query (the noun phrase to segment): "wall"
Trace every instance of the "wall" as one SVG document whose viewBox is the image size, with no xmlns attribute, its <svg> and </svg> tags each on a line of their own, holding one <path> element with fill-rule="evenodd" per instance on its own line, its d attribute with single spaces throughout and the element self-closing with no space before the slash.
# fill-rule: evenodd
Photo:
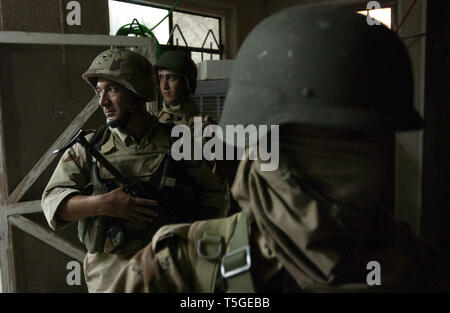
<svg viewBox="0 0 450 313">
<path fill-rule="evenodd" d="M 368 1 L 364 0 L 268 0 L 268 10 L 270 14 L 272 14 L 286 8 L 293 6 L 305 4 L 316 4 L 320 3 L 327 2 L 337 3 L 345 5 L 355 5 L 359 6 L 363 8 L 365 7 Z M 387 1 L 379 1 L 382 3 Z"/>
<path fill-rule="evenodd" d="M 397 186 L 396 191 L 396 215 L 408 223 L 416 234 L 421 234 L 420 221 L 422 217 L 422 194 L 421 190 L 422 182 L 423 131 L 413 132 L 398 133 L 396 137 L 397 146 L 396 155 L 398 165 L 396 171 Z M 425 66 L 425 37 L 419 37 L 413 40 L 405 39 L 404 42 L 407 47 L 413 65 L 414 83 L 414 106 L 419 113 L 423 116 L 425 107 L 424 94 Z M 399 36 L 405 37 L 426 32 L 426 0 L 419 0 L 415 4 L 412 10 L 398 32 Z M 413 3 L 411 0 L 403 0 L 398 2 L 398 20 L 401 21 L 408 11 Z"/>
<path fill-rule="evenodd" d="M 427 80 L 425 82 L 425 105 L 424 111 L 426 127 L 424 132 L 423 177 L 422 188 L 423 192 L 422 203 L 423 207 L 421 223 L 421 234 L 426 238 L 447 251 L 450 257 L 450 199 L 448 195 L 450 188 L 450 107 L 450 95 L 449 91 L 450 75 L 450 45 L 448 15 L 450 3 L 446 1 L 428 1 L 427 15 L 426 56 L 426 62 L 425 67 Z"/>
<path fill-rule="evenodd" d="M 6 149 L 6 157 L 9 188 L 10 193 L 91 98 L 93 94 L 92 90 L 80 77 L 92 60 L 104 47 L 85 47 L 33 45 L 11 45 L 1 44 L 0 49 L 0 82 Z M 1 31 L 18 31 L 93 34 L 108 34 L 107 0 L 81 0 L 81 26 L 69 26 L 66 22 L 66 4 L 69 0 L 0 0 Z M 13 230 L 17 278 L 17 287 L 19 292 L 39 292 L 86 291 L 85 286 L 69 287 L 66 283 L 66 265 L 71 259 L 67 256 L 18 229 Z M 56 164 L 56 160 L 33 185 L 21 201 L 40 199 L 42 192 Z M 74 224 L 57 233 L 76 244 L 76 225 Z M 91 119 L 84 128 L 92 128 L 104 121 L 102 115 L 99 111 Z M 25 216 L 47 228 L 48 226 L 42 214 L 30 214 Z"/>
<path fill-rule="evenodd" d="M 265 0 L 252 0 L 250 1 L 236 1 L 237 11 L 237 16 L 238 28 L 237 37 L 238 49 L 247 36 L 256 25 L 262 20 L 270 14 L 269 7 L 269 1 Z"/>
</svg>

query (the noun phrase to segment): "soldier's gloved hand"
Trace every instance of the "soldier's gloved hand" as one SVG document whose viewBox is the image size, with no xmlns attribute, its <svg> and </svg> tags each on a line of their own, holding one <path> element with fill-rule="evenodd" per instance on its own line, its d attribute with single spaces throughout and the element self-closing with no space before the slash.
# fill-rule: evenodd
<svg viewBox="0 0 450 313">
<path fill-rule="evenodd" d="M 103 206 L 103 214 L 114 217 L 126 219 L 132 221 L 138 220 L 147 222 L 151 222 L 159 215 L 156 211 L 152 209 L 158 205 L 157 201 L 143 198 L 135 197 L 129 194 L 125 193 L 123 187 L 119 187 L 103 195 L 102 208 Z"/>
</svg>

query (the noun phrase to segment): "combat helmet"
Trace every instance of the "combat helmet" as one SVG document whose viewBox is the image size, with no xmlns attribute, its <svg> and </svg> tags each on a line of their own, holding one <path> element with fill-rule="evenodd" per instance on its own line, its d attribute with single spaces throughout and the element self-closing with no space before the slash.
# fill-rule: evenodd
<svg viewBox="0 0 450 313">
<path fill-rule="evenodd" d="M 383 25 L 368 25 L 366 17 L 358 14 L 351 9 L 334 5 L 319 5 L 315 4 L 286 9 L 267 18 L 255 27 L 244 41 L 234 62 L 230 84 L 221 118 L 222 130 L 229 124 L 281 125 L 288 123 L 297 123 L 324 128 L 368 132 L 411 130 L 422 128 L 422 119 L 413 107 L 413 77 L 408 53 L 402 42 L 396 34 Z"/>
<path fill-rule="evenodd" d="M 126 49 L 113 49 L 107 50 L 101 53 L 95 58 L 90 67 L 82 76 L 95 90 L 97 78 L 102 77 L 117 82 L 137 95 L 148 101 L 154 101 L 156 98 L 156 79 L 154 67 L 144 56 L 136 52 Z"/>
<path fill-rule="evenodd" d="M 187 92 L 194 94 L 196 89 L 198 71 L 196 66 L 192 59 L 183 52 L 179 51 L 170 50 L 163 53 L 157 61 L 155 67 L 158 69 L 168 69 L 180 74 L 185 78 L 187 87 Z"/>
</svg>

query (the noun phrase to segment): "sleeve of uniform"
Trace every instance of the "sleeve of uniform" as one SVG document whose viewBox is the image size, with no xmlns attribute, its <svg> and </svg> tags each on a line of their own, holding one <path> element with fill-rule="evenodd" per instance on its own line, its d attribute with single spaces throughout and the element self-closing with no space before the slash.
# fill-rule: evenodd
<svg viewBox="0 0 450 313">
<path fill-rule="evenodd" d="M 86 156 L 82 147 L 78 144 L 65 151 L 65 152 L 59 161 L 53 174 L 42 195 L 41 204 L 44 214 L 50 227 L 54 230 L 58 229 L 69 224 L 66 222 L 58 221 L 55 216 L 57 210 L 60 204 L 69 196 L 75 194 L 79 194 L 81 190 L 88 182 L 88 172 L 84 169 L 86 162 Z"/>
<path fill-rule="evenodd" d="M 228 215 L 229 205 L 229 191 L 228 184 L 218 176 L 213 174 L 210 166 L 204 161 L 187 160 L 186 163 L 188 175 L 192 179 L 194 184 L 196 187 L 196 197 L 198 208 L 198 213 L 196 217 L 199 219 L 207 219 L 224 217 Z"/>
<path fill-rule="evenodd" d="M 192 281 L 193 283 L 192 270 L 188 255 L 188 246 L 187 234 L 189 230 L 189 224 L 180 224 L 176 225 L 169 225 L 162 228 L 155 234 L 151 243 L 134 255 L 129 261 L 126 266 L 121 269 L 113 282 L 107 292 L 145 293 L 172 292 L 193 292 Z M 174 227 L 176 230 L 172 231 Z"/>
</svg>

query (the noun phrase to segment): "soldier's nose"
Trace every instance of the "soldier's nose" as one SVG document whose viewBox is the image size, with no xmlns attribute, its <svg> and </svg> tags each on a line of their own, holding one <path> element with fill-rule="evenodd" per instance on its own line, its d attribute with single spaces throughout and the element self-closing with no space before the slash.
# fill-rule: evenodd
<svg viewBox="0 0 450 313">
<path fill-rule="evenodd" d="M 167 80 L 165 78 L 163 81 L 163 88 L 164 90 L 168 90 L 169 89 L 169 85 Z"/>
<path fill-rule="evenodd" d="M 107 105 L 108 103 L 107 97 L 106 97 L 105 93 L 100 93 L 99 96 L 100 94 L 99 99 L 99 106 L 103 107 Z"/>
</svg>

